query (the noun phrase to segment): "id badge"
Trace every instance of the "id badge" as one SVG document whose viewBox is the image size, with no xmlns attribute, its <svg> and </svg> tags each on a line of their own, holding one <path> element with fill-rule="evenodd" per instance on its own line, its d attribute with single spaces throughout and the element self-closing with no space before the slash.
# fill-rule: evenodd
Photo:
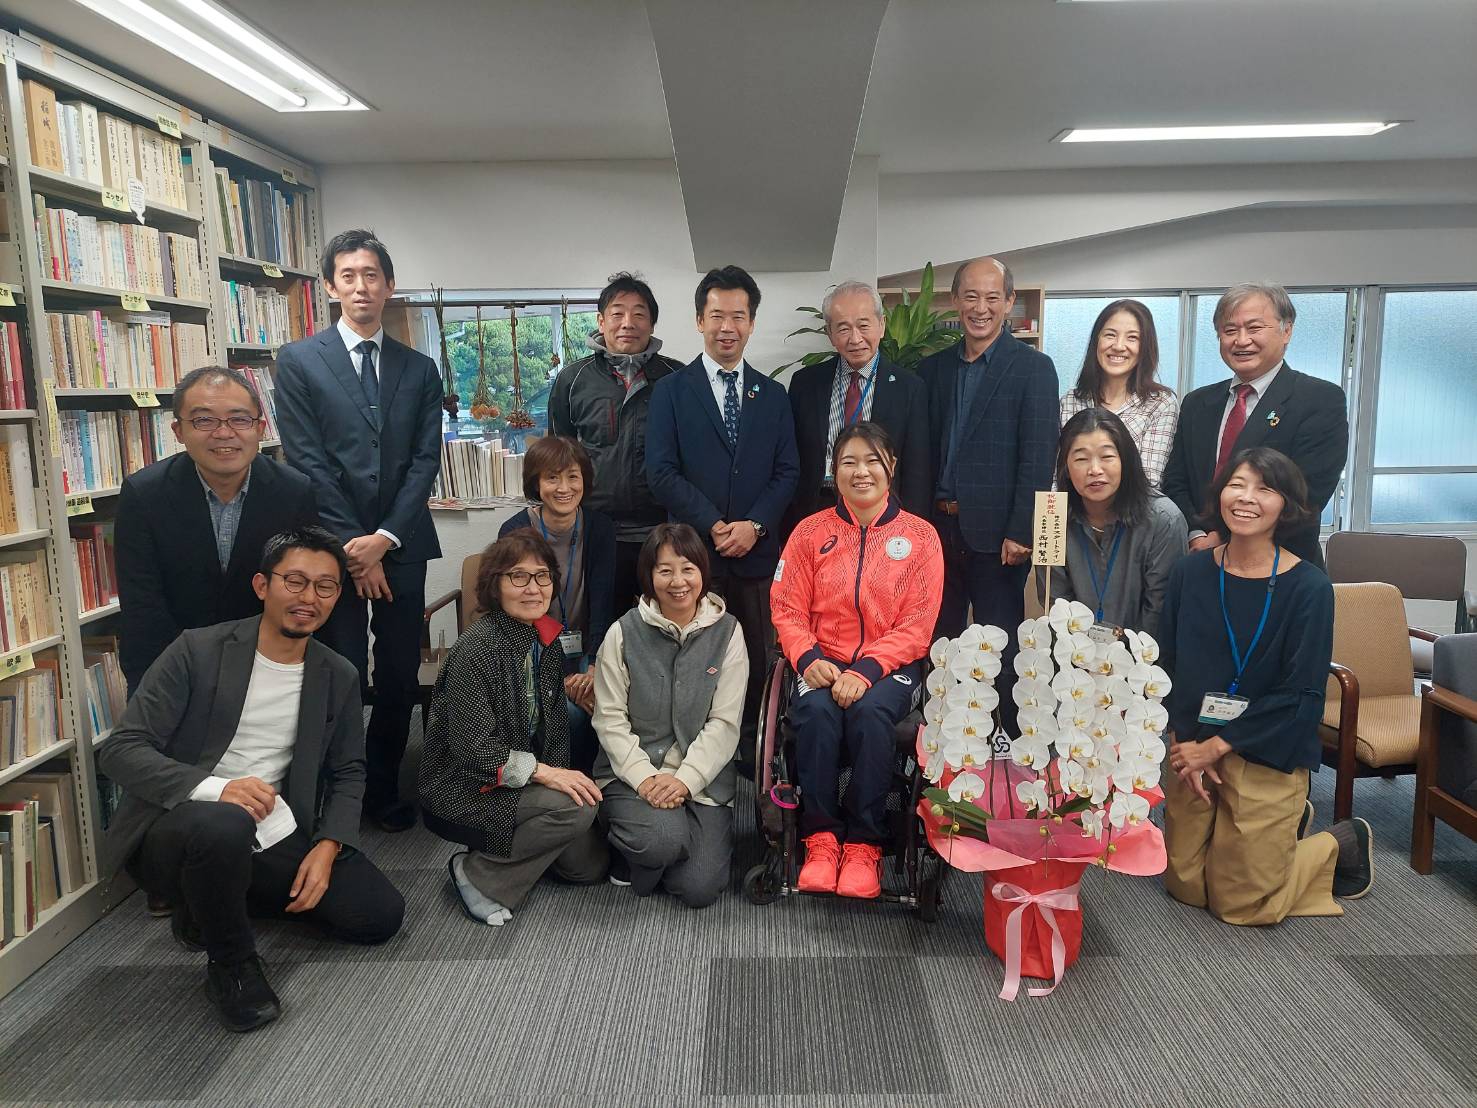
<svg viewBox="0 0 1477 1108">
<path fill-rule="evenodd" d="M 1094 643 L 1106 644 L 1118 641 L 1122 634 L 1121 628 L 1110 623 L 1102 622 L 1096 622 L 1086 631 L 1089 637 Z"/>
<path fill-rule="evenodd" d="M 576 630 L 562 632 L 559 636 L 559 641 L 563 655 L 567 657 L 575 657 L 583 655 L 582 640 L 582 633 Z"/>
<path fill-rule="evenodd" d="M 1224 693 L 1206 693 L 1203 699 L 1199 715 L 1199 723 L 1218 725 L 1234 720 L 1241 716 L 1249 706 L 1249 700 L 1245 697 Z"/>
</svg>

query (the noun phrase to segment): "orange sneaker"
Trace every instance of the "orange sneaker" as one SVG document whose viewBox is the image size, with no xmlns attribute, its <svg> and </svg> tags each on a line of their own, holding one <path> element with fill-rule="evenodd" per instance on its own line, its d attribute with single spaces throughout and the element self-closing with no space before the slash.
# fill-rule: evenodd
<svg viewBox="0 0 1477 1108">
<path fill-rule="evenodd" d="M 829 832 L 820 832 L 805 837 L 806 861 L 799 874 L 798 887 L 801 892 L 832 893 L 836 891 L 841 857 L 841 847 L 835 835 Z"/>
<path fill-rule="evenodd" d="M 847 843 L 843 848 L 840 873 L 835 889 L 837 895 L 858 898 L 877 898 L 881 892 L 881 850 L 877 845 L 865 843 Z"/>
</svg>

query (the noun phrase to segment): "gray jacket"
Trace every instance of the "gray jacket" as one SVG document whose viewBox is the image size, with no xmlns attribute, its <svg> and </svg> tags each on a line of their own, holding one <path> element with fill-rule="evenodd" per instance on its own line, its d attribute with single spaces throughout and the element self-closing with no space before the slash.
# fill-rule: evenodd
<svg viewBox="0 0 1477 1108">
<path fill-rule="evenodd" d="M 252 673 L 261 616 L 184 631 L 149 668 L 115 730 L 98 750 L 98 769 L 121 787 L 124 795 L 101 847 L 100 866 L 103 877 L 111 876 L 134 854 L 151 824 L 166 811 L 182 803 L 213 770 L 236 734 Z M 297 823 L 313 841 L 328 839 L 357 848 L 365 772 L 365 747 L 358 675 L 354 665 L 316 640 L 308 640 L 293 759 L 282 791 Z"/>
</svg>

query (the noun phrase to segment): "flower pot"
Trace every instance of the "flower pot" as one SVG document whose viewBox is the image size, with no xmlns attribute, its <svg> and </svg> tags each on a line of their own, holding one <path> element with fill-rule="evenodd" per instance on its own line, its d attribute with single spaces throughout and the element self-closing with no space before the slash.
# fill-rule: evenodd
<svg viewBox="0 0 1477 1108">
<path fill-rule="evenodd" d="M 1078 895 L 1081 876 L 1089 863 L 1048 859 L 1026 865 L 985 872 L 984 927 L 987 945 L 1005 963 L 1006 977 L 1001 999 L 1015 999 L 1022 976 L 1051 980 L 1052 986 L 1029 989 L 1032 997 L 1050 993 L 1080 954 L 1083 921 Z"/>
</svg>

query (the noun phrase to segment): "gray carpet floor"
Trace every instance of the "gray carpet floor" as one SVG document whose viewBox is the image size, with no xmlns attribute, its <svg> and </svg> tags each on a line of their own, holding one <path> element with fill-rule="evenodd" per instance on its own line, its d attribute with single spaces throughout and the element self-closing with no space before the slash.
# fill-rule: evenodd
<svg viewBox="0 0 1477 1108">
<path fill-rule="evenodd" d="M 759 857 L 748 806 L 743 806 L 734 891 L 702 912 L 614 887 L 540 886 L 508 927 L 476 926 L 457 910 L 444 867 L 450 848 L 422 829 L 398 836 L 370 834 L 366 848 L 406 895 L 405 930 L 381 949 L 346 948 L 321 940 L 302 925 L 262 923 L 258 943 L 286 1008 L 282 1020 L 245 1037 L 218 1028 L 202 995 L 203 959 L 174 945 L 167 921 L 149 918 L 137 893 L 0 1004 L 0 1099 L 8 1103 L 248 1104 L 252 1105 L 671 1104 L 722 1098 L 737 1104 L 863 1104 L 1413 1106 L 1477 1105 L 1477 845 L 1443 828 L 1438 834 L 1436 873 L 1422 878 L 1408 867 L 1412 781 L 1360 781 L 1355 804 L 1377 832 L 1376 889 L 1339 919 L 1288 921 L 1271 929 L 1235 929 L 1168 899 L 1159 881 L 1088 871 L 1083 886 L 1086 925 L 1082 957 L 1052 997 L 997 1000 L 1003 969 L 983 944 L 981 880 L 953 873 L 938 921 L 929 926 L 901 907 L 797 897 L 762 908 L 749 905 L 736 889 L 743 866 Z M 1320 828 L 1331 810 L 1331 773 L 1314 778 Z"/>
</svg>

